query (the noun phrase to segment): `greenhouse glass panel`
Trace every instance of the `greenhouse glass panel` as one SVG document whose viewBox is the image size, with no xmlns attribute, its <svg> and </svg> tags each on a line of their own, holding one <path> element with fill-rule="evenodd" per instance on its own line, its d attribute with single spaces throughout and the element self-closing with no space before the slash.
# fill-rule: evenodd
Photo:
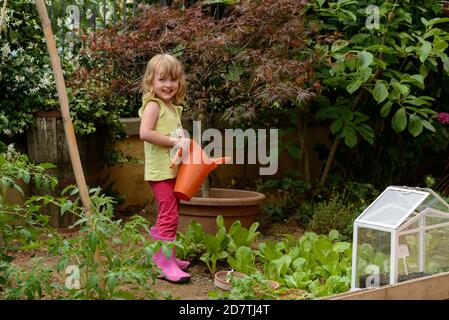
<svg viewBox="0 0 449 320">
<path fill-rule="evenodd" d="M 392 186 L 387 188 L 354 222 L 353 243 L 352 272 L 351 286 L 352 290 L 391 284 L 449 271 L 449 205 L 437 194 L 433 190 L 425 188 L 401 187 Z"/>
<path fill-rule="evenodd" d="M 391 234 L 388 232 L 366 228 L 358 228 L 358 238 L 359 240 L 357 248 L 356 273 L 355 280 L 356 278 L 357 287 L 362 288 L 377 287 L 380 285 L 384 285 L 389 283 L 389 277 L 384 275 L 388 274 L 390 262 L 391 247 L 390 245 Z"/>
<path fill-rule="evenodd" d="M 388 187 L 373 203 L 357 220 L 366 223 L 372 223 L 390 228 L 395 228 L 410 215 L 419 204 L 428 196 L 428 192 L 417 191 L 405 189 L 400 189 Z"/>
<path fill-rule="evenodd" d="M 398 282 L 402 282 L 408 280 L 421 277 L 427 275 L 423 273 L 423 268 L 420 264 L 419 243 L 419 233 L 415 231 L 415 233 L 399 236 L 398 253 L 397 261 L 398 269 Z"/>
<path fill-rule="evenodd" d="M 449 259 L 448 248 L 449 230 L 449 226 L 444 228 L 438 228 L 432 229 L 427 231 L 425 235 L 426 246 L 425 263 L 425 272 L 428 274 L 435 274 L 445 272 L 449 272 Z"/>
</svg>

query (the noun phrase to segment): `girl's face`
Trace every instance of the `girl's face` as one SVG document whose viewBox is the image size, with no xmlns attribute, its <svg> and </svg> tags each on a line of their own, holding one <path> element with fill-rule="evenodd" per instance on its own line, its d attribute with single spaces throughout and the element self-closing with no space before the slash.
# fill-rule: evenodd
<svg viewBox="0 0 449 320">
<path fill-rule="evenodd" d="M 164 74 L 159 70 L 157 70 L 154 78 L 152 83 L 155 96 L 159 98 L 166 103 L 170 103 L 175 96 L 177 92 L 179 87 L 179 83 L 178 79 L 171 79 L 170 75 Z"/>
</svg>

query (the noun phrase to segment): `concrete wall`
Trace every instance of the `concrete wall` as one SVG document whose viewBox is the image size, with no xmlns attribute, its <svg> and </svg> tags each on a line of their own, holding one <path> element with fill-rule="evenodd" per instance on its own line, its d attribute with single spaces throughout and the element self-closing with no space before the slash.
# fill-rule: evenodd
<svg viewBox="0 0 449 320">
<path fill-rule="evenodd" d="M 121 119 L 128 137 L 117 143 L 117 147 L 126 155 L 137 159 L 141 163 L 134 163 L 117 165 L 106 170 L 107 180 L 106 184 L 111 186 L 112 191 L 124 197 L 124 202 L 119 209 L 132 213 L 145 209 L 152 211 L 151 203 L 153 198 L 150 188 L 144 180 L 143 163 L 143 143 L 139 137 L 140 118 Z M 285 150 L 280 154 L 277 174 L 270 176 L 260 176 L 259 171 L 259 165 L 253 164 L 229 164 L 220 166 L 209 175 L 211 187 L 234 188 L 255 190 L 257 184 L 260 180 L 277 179 L 282 177 L 291 169 L 302 171 L 302 163 L 291 158 Z M 318 179 L 324 164 L 313 149 L 316 144 L 330 145 L 328 138 L 329 133 L 327 124 L 320 126 L 311 126 L 307 134 L 308 138 L 308 149 L 310 157 L 312 179 Z M 23 204 L 23 197 L 16 191 L 12 190 L 7 192 L 6 200 L 10 203 Z M 285 142 L 292 138 L 299 145 L 295 133 L 281 138 Z M 26 195 L 31 195 L 28 186 L 22 184 Z M 220 127 L 219 117 L 214 123 L 214 127 Z M 188 123 L 182 123 L 191 133 Z"/>
<path fill-rule="evenodd" d="M 249 165 L 235 164 L 229 164 L 220 166 L 210 174 L 211 187 L 220 187 L 227 188 L 231 187 L 244 188 L 255 190 L 258 180 L 266 181 L 267 179 L 280 178 L 286 174 L 289 170 L 296 168 L 302 172 L 302 164 L 297 160 L 292 159 L 286 151 L 280 154 L 278 172 L 273 176 L 260 176 L 259 171 L 260 165 L 254 164 Z M 150 189 L 143 179 L 143 164 L 126 164 L 112 167 L 109 171 L 109 182 L 114 182 L 113 191 L 122 195 L 126 198 L 122 208 L 127 211 L 136 211 L 148 206 L 153 197 L 151 193 Z M 143 144 L 138 135 L 140 122 L 139 118 L 122 119 L 128 137 L 118 143 L 117 146 L 125 155 L 140 159 L 143 163 Z M 308 134 L 308 149 L 310 157 L 312 179 L 318 179 L 322 169 L 323 163 L 313 149 L 316 144 L 322 144 L 329 145 L 327 125 L 321 126 L 310 126 Z M 284 142 L 291 138 L 297 140 L 295 134 L 283 137 Z M 190 129 L 188 124 L 183 124 L 185 128 Z M 235 182 L 240 182 L 236 187 Z"/>
</svg>

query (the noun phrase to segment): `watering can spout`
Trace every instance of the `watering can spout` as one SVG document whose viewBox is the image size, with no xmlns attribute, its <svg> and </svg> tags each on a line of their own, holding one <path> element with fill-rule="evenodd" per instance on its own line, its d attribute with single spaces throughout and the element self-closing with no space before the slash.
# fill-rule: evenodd
<svg viewBox="0 0 449 320">
<path fill-rule="evenodd" d="M 179 158 L 183 158 L 178 170 L 174 192 L 179 199 L 189 201 L 196 193 L 207 175 L 221 164 L 229 163 L 232 159 L 229 157 L 209 158 L 199 145 L 193 140 L 191 140 L 189 151 L 187 154 L 182 154 L 181 149 L 176 153 L 175 158 L 172 162 L 171 167 Z"/>
</svg>

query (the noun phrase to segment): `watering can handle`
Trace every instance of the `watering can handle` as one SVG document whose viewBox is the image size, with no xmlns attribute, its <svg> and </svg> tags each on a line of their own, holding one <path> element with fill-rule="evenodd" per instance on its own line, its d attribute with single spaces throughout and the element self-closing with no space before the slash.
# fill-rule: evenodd
<svg viewBox="0 0 449 320">
<path fill-rule="evenodd" d="M 171 168 L 175 165 L 178 160 L 178 159 L 182 157 L 182 148 L 179 148 L 174 157 L 171 161 L 170 165 L 170 169 Z"/>
</svg>

